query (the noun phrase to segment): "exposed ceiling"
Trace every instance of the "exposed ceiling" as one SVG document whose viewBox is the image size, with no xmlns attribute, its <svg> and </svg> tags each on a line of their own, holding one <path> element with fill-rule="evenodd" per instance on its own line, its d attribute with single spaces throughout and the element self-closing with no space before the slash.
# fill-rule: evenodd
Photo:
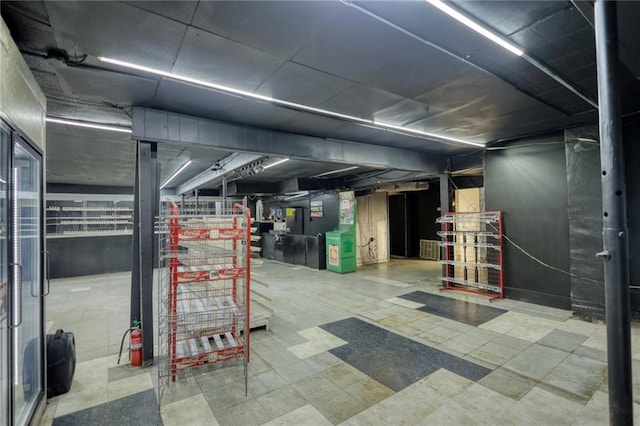
<svg viewBox="0 0 640 426">
<path fill-rule="evenodd" d="M 113 58 L 273 98 L 425 132 L 487 144 L 579 125 L 597 123 L 597 112 L 586 99 L 597 99 L 594 32 L 590 21 L 592 3 L 560 1 L 455 1 L 449 4 L 521 47 L 527 54 L 520 58 L 482 37 L 424 1 L 407 2 L 273 1 L 182 1 L 2 2 L 1 14 L 48 99 L 49 115 L 120 125 L 131 125 L 131 106 L 143 106 L 233 123 L 331 139 L 400 148 L 436 156 L 456 157 L 478 148 L 428 137 L 418 137 L 241 97 L 145 72 L 99 62 L 98 56 Z M 133 184 L 133 145 L 126 134 L 72 129 L 68 126 L 48 126 L 48 182 L 126 186 Z M 421 174 L 360 168 L 319 179 L 311 177 L 347 166 L 317 161 L 291 160 L 286 164 L 240 179 L 248 184 L 281 184 L 294 178 L 311 178 L 330 187 L 343 183 L 357 187 L 358 178 L 371 183 L 373 174 L 390 180 L 416 180 Z M 636 2 L 623 2 L 619 5 L 624 113 L 640 111 L 640 49 L 638 45 L 640 8 Z M 163 182 L 189 159 L 193 162 L 169 186 L 180 185 L 232 153 L 211 147 L 159 145 Z M 533 58 L 576 89 L 573 93 L 525 57 Z"/>
</svg>

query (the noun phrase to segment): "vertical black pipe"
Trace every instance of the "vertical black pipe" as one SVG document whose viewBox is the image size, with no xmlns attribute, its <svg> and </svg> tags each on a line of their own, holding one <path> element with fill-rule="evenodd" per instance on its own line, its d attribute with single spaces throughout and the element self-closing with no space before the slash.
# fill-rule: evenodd
<svg viewBox="0 0 640 426">
<path fill-rule="evenodd" d="M 450 211 L 449 174 L 447 173 L 443 173 L 439 175 L 440 191 L 440 206 L 441 208 L 440 215 L 443 216 Z M 443 260 L 445 259 L 445 252 L 448 248 L 446 246 L 442 246 L 440 252 L 440 259 Z M 443 277 L 447 276 L 446 270 L 449 266 L 443 263 L 442 268 L 442 275 Z M 445 224 L 442 224 L 441 229 L 443 231 L 447 230 Z"/>
<path fill-rule="evenodd" d="M 153 243 L 155 215 L 156 210 L 155 205 L 157 198 L 157 144 L 150 142 L 140 142 L 140 194 L 139 198 L 140 212 L 139 240 L 140 248 L 140 294 L 142 329 L 142 351 L 143 365 L 147 366 L 153 363 L 154 322 L 153 317 L 153 262 L 155 247 Z"/>
<path fill-rule="evenodd" d="M 140 208 L 139 204 L 140 182 L 139 176 L 140 170 L 139 164 L 140 160 L 140 151 L 139 149 L 140 143 L 136 141 L 136 159 L 135 166 L 134 189 L 133 223 L 132 236 L 131 269 L 131 283 L 130 318 L 129 327 L 136 321 L 141 320 L 140 303 L 140 245 L 139 240 Z"/>
<path fill-rule="evenodd" d="M 595 17 L 596 51 L 598 78 L 603 210 L 603 235 L 604 249 L 598 255 L 604 259 L 605 300 L 607 329 L 607 344 L 609 399 L 609 416 L 611 425 L 633 425 L 632 375 L 630 325 L 628 234 L 626 218 L 626 191 L 623 152 L 618 71 L 618 42 L 616 1 L 596 0 L 594 7 Z"/>
<path fill-rule="evenodd" d="M 227 197 L 227 179 L 226 175 L 223 175 L 222 182 L 222 190 L 223 200 L 225 203 L 226 205 Z"/>
</svg>

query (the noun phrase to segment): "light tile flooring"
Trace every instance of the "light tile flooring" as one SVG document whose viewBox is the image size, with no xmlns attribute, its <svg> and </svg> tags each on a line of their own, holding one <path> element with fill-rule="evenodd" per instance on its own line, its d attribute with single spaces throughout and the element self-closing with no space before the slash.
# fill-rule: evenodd
<svg viewBox="0 0 640 426">
<path fill-rule="evenodd" d="M 256 265 L 257 278 L 268 284 L 275 311 L 269 329 L 252 332 L 248 394 L 245 398 L 241 367 L 230 367 L 193 375 L 170 385 L 159 408 L 165 425 L 374 425 L 407 424 L 452 425 L 503 424 L 608 425 L 608 400 L 606 378 L 606 326 L 572 319 L 571 312 L 507 299 L 489 303 L 487 298 L 456 292 L 441 292 L 436 278 L 441 268 L 433 262 L 395 259 L 388 263 L 360 268 L 356 273 L 342 275 L 267 261 Z M 120 366 L 115 365 L 121 337 L 127 326 L 129 305 L 129 273 L 55 280 L 47 304 L 48 329 L 62 328 L 77 334 L 78 366 L 70 393 L 51 399 L 41 425 L 49 425 L 58 417 L 157 387 L 156 369 L 129 368 L 125 352 Z M 328 352 L 347 343 L 318 326 L 351 317 L 360 318 L 382 328 L 490 369 L 490 373 L 476 383 L 442 368 L 399 391 L 392 390 Z M 415 310 L 423 305 L 397 297 L 413 291 L 422 291 L 505 309 L 506 313 L 476 327 Z M 640 403 L 640 325 L 632 323 L 635 401 Z M 640 406 L 635 405 L 636 421 L 640 421 Z"/>
</svg>

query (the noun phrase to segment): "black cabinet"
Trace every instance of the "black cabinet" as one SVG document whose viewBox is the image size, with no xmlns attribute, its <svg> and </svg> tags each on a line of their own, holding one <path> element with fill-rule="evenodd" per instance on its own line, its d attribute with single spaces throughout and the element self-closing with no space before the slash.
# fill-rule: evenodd
<svg viewBox="0 0 640 426">
<path fill-rule="evenodd" d="M 326 252 L 324 235 L 315 236 L 295 235 L 276 235 L 269 233 L 262 233 L 262 257 L 296 265 L 304 265 L 316 269 L 326 269 Z"/>
</svg>

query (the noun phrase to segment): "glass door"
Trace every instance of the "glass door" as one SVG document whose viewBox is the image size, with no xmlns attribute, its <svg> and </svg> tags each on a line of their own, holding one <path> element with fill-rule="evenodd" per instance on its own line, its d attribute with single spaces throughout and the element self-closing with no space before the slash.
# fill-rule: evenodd
<svg viewBox="0 0 640 426">
<path fill-rule="evenodd" d="M 9 312 L 8 248 L 7 224 L 8 212 L 7 206 L 8 158 L 11 134 L 9 129 L 0 120 L 0 426 L 4 426 L 9 424 L 9 384 L 11 380 L 9 376 L 9 365 L 10 361 L 9 328 L 10 321 Z"/>
<path fill-rule="evenodd" d="M 9 253 L 12 288 L 12 313 L 15 319 L 11 329 L 12 352 L 11 357 L 12 380 L 13 422 L 17 425 L 28 424 L 43 396 L 44 339 L 43 332 L 42 272 L 42 180 L 41 157 L 21 138 L 14 133 L 10 183 L 10 228 Z"/>
</svg>

